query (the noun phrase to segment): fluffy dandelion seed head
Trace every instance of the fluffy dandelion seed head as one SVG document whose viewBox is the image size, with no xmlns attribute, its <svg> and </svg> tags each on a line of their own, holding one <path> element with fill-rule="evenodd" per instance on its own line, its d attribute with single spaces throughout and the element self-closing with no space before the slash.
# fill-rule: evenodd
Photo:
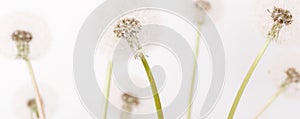
<svg viewBox="0 0 300 119">
<path fill-rule="evenodd" d="M 218 21 L 221 17 L 222 16 L 223 8 L 222 0 L 195 0 L 195 3 L 196 7 L 200 9 L 201 10 L 198 15 L 199 15 L 203 18 L 197 19 L 197 21 L 202 22 L 204 21 L 202 20 L 206 20 L 205 19 L 203 15 L 203 12 L 206 12 L 210 18 L 214 21 Z"/>
<path fill-rule="evenodd" d="M 37 58 L 46 54 L 47 50 L 50 46 L 52 37 L 51 38 L 51 33 L 47 24 L 45 20 L 44 19 L 29 13 L 18 12 L 14 12 L 0 17 L 0 53 L 1 55 L 9 58 L 14 59 L 20 55 L 19 49 L 15 47 L 17 46 L 16 45 L 22 46 L 23 48 L 27 49 L 27 45 L 28 45 L 28 49 L 30 49 L 30 53 L 28 50 L 28 58 L 33 59 Z"/>
<path fill-rule="evenodd" d="M 137 20 L 134 18 L 126 18 L 121 20 L 120 20 L 116 26 L 115 27 L 113 32 L 115 33 L 116 37 L 123 39 L 125 39 L 128 43 L 130 47 L 133 51 L 136 51 L 142 49 L 142 47 L 140 43 L 138 38 L 138 34 L 140 31 L 142 26 L 139 20 Z"/>
<path fill-rule="evenodd" d="M 289 81 L 291 81 L 291 83 L 298 83 L 300 80 L 300 75 L 296 70 L 295 68 L 289 68 L 286 72 L 288 78 L 286 79 Z"/>
<path fill-rule="evenodd" d="M 269 34 L 270 30 L 274 24 L 281 24 L 280 32 L 277 37 L 276 40 L 276 44 L 278 44 L 281 46 L 286 46 L 290 47 L 293 46 L 297 46 L 300 44 L 300 40 L 297 39 L 300 37 L 299 31 L 300 29 L 300 6 L 299 8 L 300 1 L 298 0 L 253 0 L 251 13 L 253 15 L 250 20 L 253 21 L 253 28 L 259 35 L 260 39 L 265 39 L 267 34 Z"/>
<path fill-rule="evenodd" d="M 125 92 L 122 96 L 122 100 L 126 103 L 129 104 L 133 104 L 138 105 L 139 103 L 139 99 L 138 98 L 126 93 Z"/>
<path fill-rule="evenodd" d="M 116 25 L 114 29 L 114 34 L 115 32 L 116 37 L 121 38 L 129 39 L 133 37 L 136 37 L 137 35 L 140 31 L 142 26 L 139 21 L 133 18 L 126 18 L 121 20 L 120 20 L 117 25 Z"/>
<path fill-rule="evenodd" d="M 211 8 L 211 3 L 205 0 L 196 0 L 196 4 L 198 8 L 199 7 L 206 11 L 209 11 Z"/>
<path fill-rule="evenodd" d="M 271 16 L 275 24 L 279 24 L 289 26 L 287 25 L 291 25 L 293 21 L 293 17 L 292 13 L 288 10 L 286 10 L 282 8 L 280 8 L 274 7 L 273 12 L 272 10 Z"/>
<path fill-rule="evenodd" d="M 22 30 L 16 30 L 16 31 L 12 33 L 12 40 L 16 41 L 20 41 L 29 42 L 32 40 L 32 34 L 30 32 Z"/>
<path fill-rule="evenodd" d="M 300 58 L 300 53 L 298 52 L 298 48 L 290 47 L 292 48 L 279 48 L 278 51 L 274 50 L 275 54 L 271 55 L 270 58 L 275 59 L 277 59 L 267 63 L 266 66 L 269 68 L 266 68 L 267 78 L 267 79 L 272 81 L 274 85 L 278 88 L 282 86 L 288 86 L 284 93 L 286 97 L 296 98 L 300 98 L 300 74 L 299 76 L 300 66 L 299 62 Z"/>
<path fill-rule="evenodd" d="M 27 105 L 27 107 L 31 110 L 36 110 L 37 106 L 35 99 L 31 98 L 33 99 L 28 100 Z"/>
</svg>

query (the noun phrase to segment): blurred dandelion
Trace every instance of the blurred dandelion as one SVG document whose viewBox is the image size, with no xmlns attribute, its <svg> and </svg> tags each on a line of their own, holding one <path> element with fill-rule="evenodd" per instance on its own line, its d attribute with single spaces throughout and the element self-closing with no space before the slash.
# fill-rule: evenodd
<svg viewBox="0 0 300 119">
<path fill-rule="evenodd" d="M 37 103 L 35 100 L 35 93 L 31 90 L 35 90 L 34 89 L 30 83 L 27 84 L 19 86 L 20 88 L 17 89 L 11 98 L 12 102 L 10 102 L 12 105 L 12 110 L 17 118 L 20 119 L 28 118 L 29 117 L 33 117 L 33 119 L 41 119 L 40 114 L 38 111 Z M 51 118 L 57 107 L 58 97 L 57 91 L 53 89 L 52 86 L 42 83 L 40 83 L 40 89 L 43 93 L 43 98 L 44 96 L 43 103 L 44 107 L 45 105 L 45 112 L 47 112 L 47 117 Z M 40 118 L 35 118 L 35 117 L 39 117 Z"/>
<path fill-rule="evenodd" d="M 152 91 L 153 97 L 154 95 L 154 100 L 156 108 L 158 119 L 162 119 L 164 118 L 163 115 L 161 103 L 157 88 L 152 72 L 150 68 L 147 60 L 143 52 L 142 51 L 142 45 L 139 40 L 138 35 L 142 27 L 142 25 L 140 21 L 134 18 L 126 18 L 121 20 L 120 20 L 115 27 L 114 31 L 113 31 L 115 34 L 115 36 L 122 40 L 125 40 L 128 44 L 133 52 L 136 53 L 135 56 L 136 60 L 137 58 L 141 59 L 142 62 L 145 70 L 147 74 L 148 78 Z"/>
<path fill-rule="evenodd" d="M 300 59 L 300 54 L 297 49 L 287 49 L 289 50 L 284 50 L 284 52 L 278 53 L 275 57 L 276 61 L 274 61 L 270 62 L 270 68 L 269 66 L 267 71 L 268 75 L 268 79 L 271 79 L 277 87 L 281 87 L 283 81 L 284 82 L 286 79 L 286 74 L 284 73 L 288 68 L 292 67 L 297 70 L 299 71 L 300 67 L 299 61 Z M 298 83 L 291 83 L 288 88 L 284 91 L 284 95 L 288 97 L 296 98 L 300 98 L 300 84 Z M 289 53 L 286 53 L 287 52 Z M 278 63 L 279 62 L 281 63 Z"/>
<path fill-rule="evenodd" d="M 294 15 L 289 9 L 285 9 L 280 7 L 274 6 L 272 10 L 268 10 L 269 12 L 269 20 L 270 18 L 273 22 L 271 28 L 267 34 L 267 39 L 264 46 L 263 47 L 253 63 L 246 76 L 236 96 L 232 106 L 230 112 L 228 116 L 228 119 L 233 119 L 235 113 L 238 106 L 239 102 L 248 83 L 253 73 L 259 62 L 263 56 L 271 42 L 274 42 L 278 40 L 278 38 L 281 34 L 282 29 L 292 25 L 293 21 L 294 21 L 293 16 Z"/>
<path fill-rule="evenodd" d="M 286 76 L 285 81 L 282 82 L 279 89 L 267 102 L 255 116 L 254 119 L 258 119 L 273 102 L 274 102 L 288 87 L 289 89 L 292 84 L 296 84 L 299 85 L 300 79 L 300 75 L 296 69 L 294 68 L 290 68 L 285 72 Z"/>
<path fill-rule="evenodd" d="M 200 8 L 199 9 L 199 14 L 203 14 L 203 12 L 206 12 L 213 20 L 217 20 L 217 18 L 221 15 L 216 13 L 220 13 L 222 10 L 219 11 L 222 5 L 220 0 L 196 0 L 195 3 L 196 7 Z M 190 106 L 188 109 L 187 115 L 187 119 L 189 119 L 191 118 L 192 108 L 192 101 L 194 90 L 193 92 L 195 82 L 195 78 L 197 71 L 196 73 L 197 65 L 197 61 L 199 56 L 200 42 L 200 38 L 201 36 L 200 31 L 197 31 L 197 33 L 195 45 L 195 58 L 193 70 L 192 82 L 191 85 L 189 98 L 188 103 Z M 202 25 L 205 23 L 206 18 L 200 18 L 202 19 L 197 19 L 197 24 L 198 30 L 201 30 Z M 202 16 L 206 16 L 204 15 L 199 15 Z"/>
<path fill-rule="evenodd" d="M 37 109 L 37 105 L 35 99 L 30 99 L 27 104 L 27 108 L 28 107 L 30 111 L 30 115 L 31 119 L 39 119 L 39 114 Z"/>
<path fill-rule="evenodd" d="M 133 106 L 138 106 L 139 104 L 139 100 L 138 98 L 126 93 L 125 92 L 122 96 L 123 106 L 122 105 L 123 112 L 121 114 L 121 119 L 131 119 L 131 115 L 128 113 L 131 113 L 133 109 Z"/>
</svg>

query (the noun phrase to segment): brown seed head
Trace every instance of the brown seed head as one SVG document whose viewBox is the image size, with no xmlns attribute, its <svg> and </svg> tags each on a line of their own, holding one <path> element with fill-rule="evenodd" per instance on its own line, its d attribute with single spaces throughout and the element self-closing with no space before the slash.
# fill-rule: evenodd
<svg viewBox="0 0 300 119">
<path fill-rule="evenodd" d="M 210 2 L 209 2 L 206 0 L 196 0 L 196 3 L 197 7 L 201 8 L 206 11 L 209 11 L 211 9 L 211 5 Z"/>
<path fill-rule="evenodd" d="M 271 11 L 271 16 L 274 22 L 282 25 L 287 25 L 285 26 L 292 24 L 293 20 L 293 16 L 291 12 L 288 10 L 281 8 L 274 7 L 272 13 Z"/>
<path fill-rule="evenodd" d="M 296 70 L 295 68 L 290 68 L 286 71 L 287 77 L 288 75 L 288 80 L 291 80 L 291 82 L 298 83 L 300 80 L 300 75 Z"/>
<path fill-rule="evenodd" d="M 124 93 L 122 96 L 123 101 L 129 104 L 133 104 L 138 105 L 139 103 L 139 99 L 138 98 L 128 94 Z"/>
<path fill-rule="evenodd" d="M 15 30 L 17 31 L 13 32 L 12 36 L 12 40 L 17 41 L 21 41 L 30 42 L 32 39 L 33 38 L 31 33 L 27 31 L 21 30 Z"/>
<path fill-rule="evenodd" d="M 37 106 L 36 103 L 35 99 L 30 99 L 27 103 L 27 107 L 31 109 L 37 108 L 35 107 Z"/>
<path fill-rule="evenodd" d="M 115 32 L 116 37 L 121 38 L 127 38 L 125 39 L 132 37 L 137 36 L 137 35 L 141 29 L 142 25 L 139 23 L 141 22 L 133 18 L 125 18 L 127 19 L 123 19 L 119 21 L 117 25 L 116 25 L 114 29 L 114 34 Z"/>
</svg>

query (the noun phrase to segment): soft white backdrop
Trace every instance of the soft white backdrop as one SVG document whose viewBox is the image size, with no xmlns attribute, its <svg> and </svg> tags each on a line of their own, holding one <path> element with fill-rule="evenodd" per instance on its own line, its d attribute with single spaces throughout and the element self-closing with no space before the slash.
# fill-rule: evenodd
<svg viewBox="0 0 300 119">
<path fill-rule="evenodd" d="M 99 5 L 104 1 L 102 0 L 12 0 L 0 0 L 0 17 L 5 14 L 15 11 L 21 11 L 30 12 L 42 17 L 47 21 L 52 33 L 53 38 L 52 45 L 47 54 L 43 57 L 33 62 L 34 67 L 40 82 L 46 83 L 50 87 L 55 87 L 55 92 L 58 97 L 58 101 L 56 105 L 56 110 L 51 117 L 53 119 L 92 119 L 80 103 L 80 101 L 76 93 L 72 72 L 72 62 L 74 46 L 77 34 L 82 24 L 89 14 Z M 220 20 L 216 23 L 224 44 L 227 62 L 226 79 L 223 95 L 209 118 L 214 119 L 225 119 L 228 113 L 234 97 L 239 87 L 242 80 L 248 69 L 265 40 L 256 32 L 253 19 L 254 3 L 250 0 L 223 0 L 224 11 Z M 236 115 L 237 119 L 250 119 L 272 93 L 276 91 L 276 86 L 269 77 L 268 72 L 270 65 L 279 57 L 273 58 L 287 48 L 278 48 L 272 45 L 258 67 L 259 71 L 255 72 L 249 85 L 239 107 Z M 14 61 L 1 56 L 0 61 L 0 115 L 0 119 L 17 119 L 18 114 L 14 114 L 13 104 L 16 93 L 29 81 L 25 63 L 18 61 Z M 298 115 L 298 108 L 300 105 L 299 98 L 285 97 L 283 96 L 263 115 L 264 119 L 280 119 L 285 118 L 292 119 L 296 119 Z M 300 50 L 296 48 L 289 51 L 296 52 Z"/>
</svg>

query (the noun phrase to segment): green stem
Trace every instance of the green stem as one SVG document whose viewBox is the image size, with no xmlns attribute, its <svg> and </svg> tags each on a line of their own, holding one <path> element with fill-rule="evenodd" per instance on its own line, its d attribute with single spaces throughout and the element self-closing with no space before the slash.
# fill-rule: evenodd
<svg viewBox="0 0 300 119">
<path fill-rule="evenodd" d="M 193 70 L 192 79 L 190 91 L 189 98 L 189 102 L 188 104 L 189 106 L 187 114 L 187 119 L 191 119 L 192 109 L 193 94 L 194 90 L 194 85 L 196 77 L 197 72 L 196 68 L 197 70 L 197 63 L 199 55 L 200 43 L 200 32 L 197 32 L 197 35 L 195 47 L 195 57 Z M 198 29 L 200 29 L 202 24 L 203 23 L 198 23 Z"/>
<path fill-rule="evenodd" d="M 106 89 L 105 93 L 106 91 L 105 97 L 106 97 L 104 109 L 103 119 L 106 119 L 107 117 L 108 106 L 110 94 L 111 81 L 112 73 L 112 63 L 113 65 L 112 61 L 109 61 L 107 71 L 106 80 L 107 82 L 106 87 L 107 85 Z"/>
<path fill-rule="evenodd" d="M 24 58 L 25 63 L 26 62 L 29 72 L 33 86 L 35 94 L 35 100 L 37 104 L 38 113 L 40 117 L 38 118 L 42 119 L 46 119 L 45 115 L 44 108 L 41 95 L 39 90 L 38 85 L 36 81 L 35 75 L 33 69 L 32 65 L 29 59 L 28 58 Z"/>
<path fill-rule="evenodd" d="M 258 119 L 261 115 L 262 114 L 263 114 L 265 110 L 267 110 L 270 106 L 279 96 L 286 88 L 286 86 L 281 86 L 279 90 L 271 97 L 259 112 L 255 115 L 254 119 Z"/>
<path fill-rule="evenodd" d="M 154 78 L 148 63 L 143 53 L 140 53 L 139 56 L 140 57 L 146 72 L 148 77 L 149 82 L 151 86 L 152 92 L 154 96 L 154 100 L 156 108 L 158 119 L 164 119 L 163 115 L 162 108 L 159 95 L 158 92 Z"/>
<path fill-rule="evenodd" d="M 243 95 L 243 93 L 254 71 L 258 64 L 268 47 L 271 42 L 272 39 L 270 37 L 266 42 L 265 44 L 256 58 L 248 72 L 244 80 L 243 81 L 242 85 L 241 85 L 239 90 L 236 96 L 233 104 L 231 108 L 230 112 L 228 116 L 228 119 L 233 119 L 238 105 L 242 95 Z"/>
</svg>

